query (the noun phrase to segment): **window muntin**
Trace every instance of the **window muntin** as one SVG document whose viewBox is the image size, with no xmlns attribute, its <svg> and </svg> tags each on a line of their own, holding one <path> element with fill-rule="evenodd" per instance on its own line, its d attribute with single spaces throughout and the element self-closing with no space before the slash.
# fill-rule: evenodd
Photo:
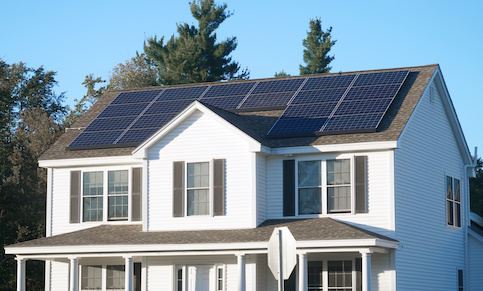
<svg viewBox="0 0 483 291">
<path fill-rule="evenodd" d="M 328 261 L 328 291 L 352 291 L 352 261 Z"/>
<path fill-rule="evenodd" d="M 187 213 L 189 216 L 196 215 L 210 215 L 210 185 L 209 162 L 200 162 L 196 163 L 187 163 Z"/>
<path fill-rule="evenodd" d="M 321 261 L 309 261 L 307 266 L 308 268 L 308 290 L 323 290 L 323 262 Z"/>
<path fill-rule="evenodd" d="M 125 266 L 123 265 L 110 265 L 112 266 L 107 266 L 106 275 L 106 289 L 108 290 L 119 291 L 123 291 L 125 287 Z"/>
<path fill-rule="evenodd" d="M 340 159 L 338 160 L 327 160 L 327 205 L 328 213 L 339 212 L 351 212 L 351 184 L 350 161 L 349 159 Z"/>
<path fill-rule="evenodd" d="M 216 280 L 216 291 L 224 291 L 225 289 L 225 268 L 222 266 L 218 266 L 216 269 L 217 276 Z"/>
<path fill-rule="evenodd" d="M 99 172 L 83 172 L 83 220 L 87 222 L 90 221 L 102 221 L 103 219 L 103 172 L 97 171 Z"/>
<path fill-rule="evenodd" d="M 460 180 L 446 175 L 446 204 L 447 220 L 447 224 L 452 226 L 461 227 L 461 191 Z"/>
<path fill-rule="evenodd" d="M 346 213 L 352 211 L 352 202 L 353 198 L 352 179 L 351 171 L 352 163 L 352 159 L 334 159 L 325 161 L 317 160 L 299 161 L 297 168 L 297 179 L 298 215 L 334 213 Z"/>
<path fill-rule="evenodd" d="M 81 269 L 81 289 L 82 291 L 87 290 L 94 290 L 98 291 L 102 290 L 102 266 L 95 266 L 83 265 Z"/>
<path fill-rule="evenodd" d="M 298 204 L 299 214 L 320 214 L 322 205 L 321 196 L 321 161 L 300 161 L 298 164 Z"/>
<path fill-rule="evenodd" d="M 127 170 L 120 170 L 116 171 L 109 171 L 108 174 L 108 218 L 111 220 L 124 220 L 128 218 L 128 204 L 129 197 L 128 180 L 129 174 Z"/>
</svg>

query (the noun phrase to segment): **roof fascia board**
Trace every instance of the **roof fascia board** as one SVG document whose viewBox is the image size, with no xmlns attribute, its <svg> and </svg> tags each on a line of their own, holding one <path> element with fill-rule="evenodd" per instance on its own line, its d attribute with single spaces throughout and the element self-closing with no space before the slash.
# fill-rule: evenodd
<svg viewBox="0 0 483 291">
<path fill-rule="evenodd" d="M 218 115 L 198 101 L 194 101 L 190 105 L 175 117 L 167 124 L 133 150 L 133 156 L 137 158 L 146 158 L 148 149 L 166 135 L 174 128 L 177 126 L 193 113 L 200 110 L 203 114 L 206 114 L 218 121 L 223 125 L 242 137 L 249 145 L 250 151 L 255 152 L 260 152 L 262 147 L 261 143 L 257 141 Z"/>
<path fill-rule="evenodd" d="M 385 150 L 389 150 L 397 148 L 397 141 L 379 141 L 377 142 L 369 142 L 353 143 L 339 144 L 317 145 L 308 146 L 290 147 L 272 148 L 269 154 L 276 155 L 299 154 L 319 153 L 324 152 L 345 152 L 364 151 Z"/>
<path fill-rule="evenodd" d="M 472 164 L 473 160 L 470 152 L 460 123 L 455 109 L 445 82 L 439 64 L 436 71 L 435 84 L 439 92 L 445 94 L 439 94 L 444 96 L 442 100 L 445 110 L 449 118 L 449 121 L 453 130 L 454 134 L 462 156 L 465 161 L 465 164 Z"/>
<path fill-rule="evenodd" d="M 94 166 L 117 165 L 138 165 L 142 164 L 142 160 L 134 158 L 131 156 L 111 156 L 105 157 L 84 158 L 68 159 L 46 160 L 39 160 L 39 166 L 43 168 L 61 168 L 65 167 L 88 166 Z"/>
<path fill-rule="evenodd" d="M 157 244 L 135 245 L 94 245 L 72 246 L 57 246 L 35 247 L 5 247 L 5 254 L 24 255 L 70 255 L 75 253 L 82 254 L 101 254 L 133 252 L 154 252 L 158 253 L 171 252 L 204 251 L 238 251 L 261 250 L 266 251 L 268 246 L 267 242 L 261 242 L 224 243 L 194 244 Z M 319 240 L 297 241 L 296 248 L 335 248 L 342 249 L 346 247 L 372 247 L 397 248 L 398 242 L 389 241 L 376 238 L 370 239 L 355 239 L 333 240 Z"/>
</svg>

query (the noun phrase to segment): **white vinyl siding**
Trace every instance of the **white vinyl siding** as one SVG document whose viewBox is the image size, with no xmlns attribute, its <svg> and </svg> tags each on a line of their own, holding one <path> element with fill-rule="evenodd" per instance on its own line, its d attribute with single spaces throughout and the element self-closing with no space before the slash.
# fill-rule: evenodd
<svg viewBox="0 0 483 291">
<path fill-rule="evenodd" d="M 461 178 L 463 170 L 463 160 L 437 90 L 434 90 L 435 100 L 431 103 L 428 92 L 423 96 L 412 115 L 399 141 L 399 146 L 395 153 L 395 190 L 397 194 L 395 198 L 396 212 L 395 220 L 397 233 L 396 238 L 403 247 L 397 250 L 395 260 L 396 264 L 397 290 L 442 290 L 454 285 L 456 291 L 457 282 L 456 269 L 464 267 L 464 231 L 460 228 L 447 226 L 446 205 L 446 176 L 458 178 L 461 182 L 461 189 L 465 189 L 465 183 Z M 466 211 L 464 207 L 464 198 L 466 194 L 462 193 L 462 214 Z M 466 224 L 463 217 L 462 226 Z"/>
<path fill-rule="evenodd" d="M 483 285 L 483 250 L 483 237 L 477 234 L 475 238 L 472 234 L 468 236 L 469 256 L 469 262 L 468 266 L 469 270 L 466 274 L 466 278 L 469 278 L 468 282 L 469 290 L 474 291 L 480 290 Z"/>
<path fill-rule="evenodd" d="M 247 141 L 227 128 L 211 117 L 200 112 L 195 112 L 166 135 L 148 150 L 148 212 L 148 219 L 147 224 L 149 230 L 175 230 L 255 227 L 255 202 L 252 193 L 256 188 L 252 186 L 254 174 L 252 170 L 257 166 L 251 163 L 257 163 L 249 151 Z M 173 177 L 173 161 L 184 161 L 188 163 L 194 163 L 213 160 L 214 159 L 225 159 L 225 216 L 197 215 L 182 217 L 173 217 Z"/>
<path fill-rule="evenodd" d="M 392 152 L 388 150 L 387 151 L 357 152 L 357 156 L 367 156 L 368 204 L 368 213 L 355 214 L 351 213 L 342 213 L 322 214 L 317 216 L 323 217 L 326 216 L 333 217 L 344 222 L 353 223 L 360 227 L 394 238 L 394 229 L 392 215 L 392 208 L 391 204 L 392 198 L 392 177 L 390 173 L 392 172 Z M 275 156 L 269 156 L 267 159 L 267 201 L 271 201 L 267 205 L 267 219 L 283 218 L 283 205 L 282 188 L 283 182 L 282 163 L 285 157 Z M 293 155 L 289 159 L 312 160 L 350 159 L 356 154 L 348 153 L 321 153 L 319 154 Z"/>
</svg>

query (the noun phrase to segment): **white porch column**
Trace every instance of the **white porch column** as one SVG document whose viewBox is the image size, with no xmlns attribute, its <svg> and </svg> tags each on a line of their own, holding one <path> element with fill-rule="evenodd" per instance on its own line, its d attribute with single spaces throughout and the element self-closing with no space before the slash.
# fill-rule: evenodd
<svg viewBox="0 0 483 291">
<path fill-rule="evenodd" d="M 125 290 L 128 291 L 132 291 L 133 289 L 133 264 L 132 257 L 130 256 L 126 256 L 125 258 L 124 256 L 125 262 Z"/>
<path fill-rule="evenodd" d="M 307 274 L 307 254 L 305 253 L 300 253 L 302 254 L 298 254 L 299 258 L 299 263 L 298 261 L 299 267 L 299 286 L 298 290 L 301 291 L 306 291 L 308 290 L 307 279 L 308 275 Z"/>
<path fill-rule="evenodd" d="M 238 286 L 237 290 L 240 291 L 246 291 L 246 255 L 244 254 L 237 254 L 238 272 Z"/>
<path fill-rule="evenodd" d="M 70 260 L 70 281 L 69 290 L 72 291 L 78 291 L 79 282 L 78 281 L 78 261 L 77 257 L 71 257 Z"/>
<path fill-rule="evenodd" d="M 371 255 L 370 251 L 361 251 L 362 259 L 362 291 L 371 291 Z"/>
<path fill-rule="evenodd" d="M 15 260 L 17 260 L 17 291 L 25 291 L 26 289 L 25 284 L 26 280 L 25 275 L 26 274 L 25 269 L 25 264 L 26 260 L 24 258 L 16 256 Z"/>
</svg>

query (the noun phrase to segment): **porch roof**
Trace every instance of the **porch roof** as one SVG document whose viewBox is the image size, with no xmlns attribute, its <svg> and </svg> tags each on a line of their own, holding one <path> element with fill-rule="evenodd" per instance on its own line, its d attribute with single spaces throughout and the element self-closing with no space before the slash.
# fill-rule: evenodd
<svg viewBox="0 0 483 291">
<path fill-rule="evenodd" d="M 138 245 L 140 249 L 146 250 L 146 246 L 157 246 L 161 252 L 168 246 L 170 250 L 175 250 L 177 246 L 185 246 L 190 245 L 198 249 L 202 245 L 210 245 L 210 249 L 217 250 L 217 246 L 234 244 L 259 243 L 267 244 L 275 227 L 288 227 L 297 242 L 314 242 L 310 247 L 318 247 L 316 242 L 333 241 L 353 241 L 345 246 L 359 246 L 358 241 L 383 241 L 393 245 L 397 245 L 397 240 L 342 222 L 329 218 L 312 218 L 310 219 L 285 219 L 267 220 L 258 227 L 250 229 L 202 230 L 178 231 L 142 231 L 141 225 L 102 225 L 78 231 L 32 240 L 11 245 L 5 247 L 6 253 L 15 254 L 30 254 L 37 253 L 41 249 L 51 254 L 63 252 L 61 247 L 80 247 L 85 251 L 89 252 L 89 248 L 96 249 L 100 246 L 107 247 L 113 247 L 117 249 L 121 246 L 126 246 L 129 250 L 134 251 Z M 111 251 L 106 248 L 106 252 Z"/>
</svg>

